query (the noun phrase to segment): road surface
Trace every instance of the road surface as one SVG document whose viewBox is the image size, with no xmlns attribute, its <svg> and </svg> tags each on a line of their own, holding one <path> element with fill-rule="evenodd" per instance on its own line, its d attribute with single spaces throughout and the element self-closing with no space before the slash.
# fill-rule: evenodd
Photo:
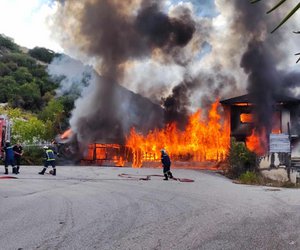
<svg viewBox="0 0 300 250">
<path fill-rule="evenodd" d="M 121 173 L 143 176 L 161 173 L 161 169 L 142 169 L 99 167 L 58 167 L 57 176 L 46 175 L 42 176 L 37 174 L 42 167 L 23 166 L 17 179 L 0 179 L 0 249 L 82 249 L 86 250 L 93 249 L 173 249 L 183 250 L 189 249 L 300 249 L 300 189 L 284 189 L 234 184 L 219 174 L 208 171 L 173 169 L 174 177 L 194 179 L 195 182 L 164 181 L 162 177 L 152 177 L 148 181 L 119 177 Z"/>
</svg>

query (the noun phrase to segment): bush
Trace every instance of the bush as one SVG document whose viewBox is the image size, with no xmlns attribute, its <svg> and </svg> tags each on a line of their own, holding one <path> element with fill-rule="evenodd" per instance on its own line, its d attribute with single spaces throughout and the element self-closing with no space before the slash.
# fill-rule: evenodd
<svg viewBox="0 0 300 250">
<path fill-rule="evenodd" d="M 33 147 L 26 147 L 23 149 L 24 153 L 22 159 L 22 164 L 27 165 L 43 165 L 43 150 L 41 147 L 35 146 L 31 146 Z"/>
<path fill-rule="evenodd" d="M 260 183 L 259 176 L 254 172 L 246 171 L 246 172 L 240 175 L 239 179 L 241 183 L 246 184 L 258 184 Z"/>
<path fill-rule="evenodd" d="M 252 172 L 256 172 L 257 169 L 256 154 L 250 151 L 246 148 L 245 143 L 236 141 L 235 138 L 231 138 L 231 144 L 228 157 L 229 164 L 229 168 L 227 172 L 227 175 L 231 178 L 237 178 L 248 171 Z"/>
</svg>

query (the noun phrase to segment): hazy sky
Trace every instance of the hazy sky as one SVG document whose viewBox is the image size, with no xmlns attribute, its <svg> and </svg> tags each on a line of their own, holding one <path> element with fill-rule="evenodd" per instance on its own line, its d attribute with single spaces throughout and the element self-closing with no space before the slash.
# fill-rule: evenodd
<svg viewBox="0 0 300 250">
<path fill-rule="evenodd" d="M 37 46 L 44 47 L 57 51 L 62 51 L 62 49 L 56 41 L 52 38 L 48 27 L 51 22 L 51 15 L 56 11 L 57 5 L 54 0 L 0 0 L 0 8 L 1 12 L 0 19 L 0 33 L 13 38 L 17 44 L 30 48 Z M 194 5 L 198 15 L 210 17 L 214 16 L 218 13 L 215 11 L 214 0 L 170 0 L 169 3 L 190 2 Z"/>
<path fill-rule="evenodd" d="M 46 23 L 50 21 L 48 17 L 56 11 L 56 5 L 52 1 L 46 0 L 0 0 L 0 8 L 1 12 L 0 19 L 0 33 L 10 37 L 14 39 L 17 44 L 24 46 L 28 48 L 32 48 L 36 46 L 45 47 L 57 51 L 62 51 L 61 47 L 51 38 L 51 34 Z"/>
</svg>

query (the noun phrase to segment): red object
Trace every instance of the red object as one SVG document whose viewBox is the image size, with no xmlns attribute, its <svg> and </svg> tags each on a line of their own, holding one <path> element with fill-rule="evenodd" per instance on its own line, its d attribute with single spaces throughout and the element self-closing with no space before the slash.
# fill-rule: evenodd
<svg viewBox="0 0 300 250">
<path fill-rule="evenodd" d="M 17 177 L 11 176 L 0 176 L 0 179 L 19 179 Z"/>
</svg>

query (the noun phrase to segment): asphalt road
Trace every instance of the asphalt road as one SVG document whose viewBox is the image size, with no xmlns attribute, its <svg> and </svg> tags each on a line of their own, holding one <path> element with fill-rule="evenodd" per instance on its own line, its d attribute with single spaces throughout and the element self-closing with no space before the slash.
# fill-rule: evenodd
<svg viewBox="0 0 300 250">
<path fill-rule="evenodd" d="M 161 169 L 144 169 L 89 167 L 58 167 L 58 176 L 47 175 L 41 176 L 37 174 L 41 167 L 22 167 L 17 179 L 0 179 L 0 249 L 85 249 L 176 249 L 180 250 L 189 249 L 300 249 L 300 189 L 281 189 L 233 184 L 231 181 L 216 173 L 196 170 L 172 170 L 175 177 L 195 179 L 193 183 L 173 181 L 163 181 L 161 177 L 153 177 L 147 181 L 118 177 L 122 173 L 144 176 L 148 174 L 161 174 Z"/>
</svg>

